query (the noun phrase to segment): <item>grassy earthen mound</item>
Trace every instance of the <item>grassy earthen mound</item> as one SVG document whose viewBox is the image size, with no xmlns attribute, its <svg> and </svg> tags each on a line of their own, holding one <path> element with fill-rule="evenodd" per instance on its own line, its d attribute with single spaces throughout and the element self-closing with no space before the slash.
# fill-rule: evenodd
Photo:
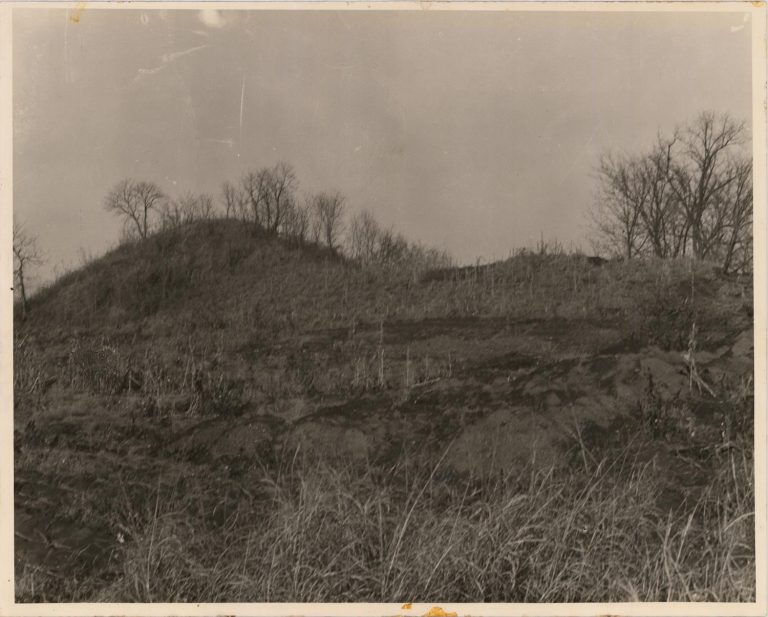
<svg viewBox="0 0 768 617">
<path fill-rule="evenodd" d="M 467 601 L 746 600 L 754 598 L 751 280 L 722 275 L 706 264 L 678 261 L 601 262 L 578 255 L 523 252 L 501 263 L 429 272 L 416 267 L 362 266 L 314 245 L 295 246 L 232 221 L 204 221 L 122 246 L 32 297 L 27 320 L 15 322 L 16 589 L 18 601 Z"/>
</svg>

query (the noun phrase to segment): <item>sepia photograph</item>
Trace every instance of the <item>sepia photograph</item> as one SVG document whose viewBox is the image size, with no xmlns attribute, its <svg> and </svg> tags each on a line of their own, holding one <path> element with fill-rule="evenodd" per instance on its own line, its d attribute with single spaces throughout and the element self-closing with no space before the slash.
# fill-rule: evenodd
<svg viewBox="0 0 768 617">
<path fill-rule="evenodd" d="M 365 614 L 426 615 L 519 614 L 522 606 L 607 607 L 652 613 L 765 614 L 765 7 L 762 3 L 606 4 L 361 4 L 17 3 L 2 8 L 2 129 L 3 303 L 2 397 L 4 614 L 44 614 L 70 606 L 81 614 L 139 614 L 173 614 L 177 603 L 210 613 L 361 614 L 363 604 L 331 611 L 329 603 L 365 603 Z"/>
</svg>

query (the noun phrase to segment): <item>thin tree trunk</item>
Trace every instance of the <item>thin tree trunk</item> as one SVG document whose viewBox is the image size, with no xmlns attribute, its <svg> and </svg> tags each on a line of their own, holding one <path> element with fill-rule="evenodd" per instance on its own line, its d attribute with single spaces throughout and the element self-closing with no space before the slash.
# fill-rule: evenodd
<svg viewBox="0 0 768 617">
<path fill-rule="evenodd" d="M 23 266 L 20 265 L 18 272 L 19 282 L 22 304 L 22 320 L 25 320 L 27 315 L 27 298 L 26 294 L 24 281 Z"/>
</svg>

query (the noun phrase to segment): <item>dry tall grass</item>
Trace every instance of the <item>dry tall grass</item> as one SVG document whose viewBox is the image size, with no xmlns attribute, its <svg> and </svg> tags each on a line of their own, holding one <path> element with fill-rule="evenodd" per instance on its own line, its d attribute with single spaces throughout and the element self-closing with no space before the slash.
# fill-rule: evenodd
<svg viewBox="0 0 768 617">
<path fill-rule="evenodd" d="M 371 602 L 437 601 L 468 602 L 745 601 L 754 599 L 753 475 L 749 449 L 733 446 L 707 459 L 713 475 L 694 498 L 665 509 L 658 501 L 663 488 L 653 461 L 641 462 L 640 443 L 596 457 L 590 452 L 578 456 L 586 465 L 530 466 L 518 473 L 470 480 L 453 477 L 438 465 L 427 471 L 403 457 L 389 469 L 324 462 L 296 453 L 274 469 L 258 495 L 232 492 L 215 504 L 201 485 L 150 487 L 136 502 L 126 496 L 115 512 L 115 524 L 124 539 L 111 580 L 65 583 L 73 599 L 138 602 L 176 601 Z M 25 571 L 16 588 L 21 601 L 40 600 L 39 590 L 51 587 L 33 571 Z"/>
</svg>

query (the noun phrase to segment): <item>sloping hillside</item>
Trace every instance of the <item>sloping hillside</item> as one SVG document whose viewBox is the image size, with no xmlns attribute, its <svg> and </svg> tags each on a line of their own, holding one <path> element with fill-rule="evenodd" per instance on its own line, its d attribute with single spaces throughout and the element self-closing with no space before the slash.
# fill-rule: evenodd
<svg viewBox="0 0 768 617">
<path fill-rule="evenodd" d="M 632 514 L 660 524 L 695 511 L 697 531 L 707 538 L 708 526 L 728 507 L 729 522 L 751 507 L 752 351 L 751 280 L 722 276 L 706 264 L 664 261 L 596 262 L 582 256 L 523 252 L 507 260 L 477 268 L 431 271 L 361 266 L 313 245 L 295 246 L 232 221 L 204 221 L 124 246 L 69 275 L 31 299 L 29 319 L 15 322 L 16 592 L 23 599 L 194 599 L 205 580 L 219 582 L 215 596 L 222 600 L 411 600 L 420 588 L 410 584 L 420 560 L 432 557 L 430 581 L 415 577 L 413 583 L 457 600 L 745 598 L 754 593 L 749 523 L 732 525 L 711 554 L 728 554 L 738 574 L 727 582 L 694 573 L 685 585 L 664 580 L 663 568 L 626 572 L 627 589 L 587 584 L 595 578 L 559 582 L 546 573 L 545 537 L 529 564 L 472 564 L 479 570 L 470 576 L 460 557 L 470 560 L 478 521 L 505 520 L 510 498 L 575 512 L 588 496 L 607 500 L 589 506 L 603 514 L 641 499 L 644 510 Z M 258 546 L 297 546 L 299 527 L 315 530 L 306 553 L 273 553 L 271 566 L 249 561 Z M 719 498 L 713 482 L 729 482 L 722 474 L 737 452 L 740 472 L 733 504 L 705 501 Z M 621 560 L 620 553 L 585 553 L 583 539 L 563 531 L 568 560 Z M 451 513 L 458 542 L 455 555 L 435 553 L 445 540 L 431 535 L 444 522 L 435 512 Z M 304 577 L 280 579 L 280 567 L 310 559 Z M 681 568 L 701 557 L 702 545 L 677 553 Z M 628 477 L 642 476 L 642 496 L 622 492 Z M 335 545 L 353 563 L 341 566 L 331 556 Z M 360 547 L 344 534 L 374 535 Z M 221 543 L 219 559 L 203 563 Z M 606 551 L 605 537 L 588 546 Z M 174 562 L 177 575 L 160 574 Z"/>
</svg>

